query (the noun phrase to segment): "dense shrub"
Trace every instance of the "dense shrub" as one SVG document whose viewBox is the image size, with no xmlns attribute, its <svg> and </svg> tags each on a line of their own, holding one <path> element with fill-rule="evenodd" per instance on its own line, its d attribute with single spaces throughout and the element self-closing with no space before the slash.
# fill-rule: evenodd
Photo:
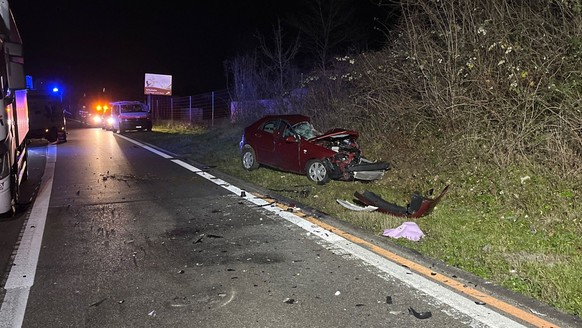
<svg viewBox="0 0 582 328">
<path fill-rule="evenodd" d="M 579 13 L 579 1 L 553 1 L 463 0 L 452 1 L 406 0 L 401 2 L 402 18 L 396 29 L 387 32 L 392 37 L 382 51 L 337 58 L 334 71 L 325 76 L 314 75 L 308 81 L 310 100 L 307 111 L 328 124 L 349 122 L 366 131 L 367 138 L 426 151 L 426 142 L 443 151 L 443 159 L 476 158 L 503 168 L 524 161 L 542 163 L 549 168 L 556 168 L 565 175 L 580 171 L 582 117 L 580 100 L 582 79 L 580 69 L 582 54 L 582 17 Z"/>
</svg>

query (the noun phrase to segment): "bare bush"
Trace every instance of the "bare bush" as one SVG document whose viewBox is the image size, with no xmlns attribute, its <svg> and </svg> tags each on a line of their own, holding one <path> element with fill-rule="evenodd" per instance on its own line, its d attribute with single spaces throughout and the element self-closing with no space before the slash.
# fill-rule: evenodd
<svg viewBox="0 0 582 328">
<path fill-rule="evenodd" d="M 440 140 L 447 143 L 448 158 L 456 158 L 470 149 L 476 154 L 502 167 L 524 160 L 539 160 L 569 170 L 579 170 L 579 158 L 582 153 L 580 102 L 580 66 L 582 53 L 581 40 L 582 20 L 573 2 L 546 1 L 470 0 L 436 1 L 422 0 L 401 0 L 402 16 L 398 29 L 390 32 L 393 37 L 383 51 L 359 55 L 353 68 L 354 107 L 362 117 L 375 117 L 367 123 L 373 132 L 396 131 L 395 136 L 415 142 L 419 140 Z M 455 143 L 460 147 L 450 147 Z"/>
</svg>

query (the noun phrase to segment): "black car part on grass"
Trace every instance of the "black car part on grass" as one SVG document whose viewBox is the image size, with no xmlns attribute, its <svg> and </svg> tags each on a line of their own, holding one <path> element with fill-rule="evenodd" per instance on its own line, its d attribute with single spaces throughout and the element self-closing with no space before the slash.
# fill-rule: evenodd
<svg viewBox="0 0 582 328">
<path fill-rule="evenodd" d="M 365 191 L 362 193 L 356 191 L 354 194 L 358 201 L 365 205 L 378 207 L 377 211 L 399 217 L 416 218 L 428 215 L 441 200 L 448 191 L 450 185 L 447 185 L 436 198 L 430 198 L 420 195 L 417 191 L 412 194 L 410 202 L 405 206 L 401 206 L 386 201 L 376 194 L 370 191 Z"/>
</svg>

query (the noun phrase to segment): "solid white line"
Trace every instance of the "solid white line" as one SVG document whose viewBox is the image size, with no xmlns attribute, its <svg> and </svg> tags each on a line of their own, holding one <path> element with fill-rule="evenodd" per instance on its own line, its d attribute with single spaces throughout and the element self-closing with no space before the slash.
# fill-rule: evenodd
<svg viewBox="0 0 582 328">
<path fill-rule="evenodd" d="M 414 273 L 406 268 L 340 236 L 302 218 L 291 212 L 286 211 L 276 206 L 264 206 L 267 201 L 249 194 L 242 195 L 243 190 L 211 175 L 194 166 L 179 160 L 173 160 L 173 162 L 211 181 L 259 206 L 263 206 L 267 210 L 300 227 L 309 233 L 318 237 L 337 248 L 340 248 L 392 277 L 429 296 L 441 304 L 446 304 L 457 311 L 466 315 L 472 320 L 471 326 L 485 325 L 489 327 L 506 327 L 525 328 L 525 326 L 483 305 L 479 305 L 472 300 L 424 277 Z"/>
<path fill-rule="evenodd" d="M 52 188 L 56 159 L 56 145 L 49 145 L 47 148 L 47 157 L 45 169 L 39 191 L 34 203 L 29 217 L 5 286 L 6 292 L 0 311 L 0 327 L 21 327 L 24 317 L 30 289 L 33 284 L 39 257 Z"/>
<path fill-rule="evenodd" d="M 166 159 L 170 159 L 173 158 L 173 157 L 152 147 L 149 146 L 127 137 L 119 134 L 117 134 L 117 136 L 122 138 L 137 145 Z"/>
</svg>

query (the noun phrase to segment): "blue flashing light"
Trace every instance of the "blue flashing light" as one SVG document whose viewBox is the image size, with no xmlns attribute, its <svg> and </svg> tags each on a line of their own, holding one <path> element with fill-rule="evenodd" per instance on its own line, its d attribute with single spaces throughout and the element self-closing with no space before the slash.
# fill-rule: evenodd
<svg viewBox="0 0 582 328">
<path fill-rule="evenodd" d="M 59 88 L 57 87 L 53 87 L 52 91 L 55 93 L 58 93 L 59 92 Z"/>
</svg>

